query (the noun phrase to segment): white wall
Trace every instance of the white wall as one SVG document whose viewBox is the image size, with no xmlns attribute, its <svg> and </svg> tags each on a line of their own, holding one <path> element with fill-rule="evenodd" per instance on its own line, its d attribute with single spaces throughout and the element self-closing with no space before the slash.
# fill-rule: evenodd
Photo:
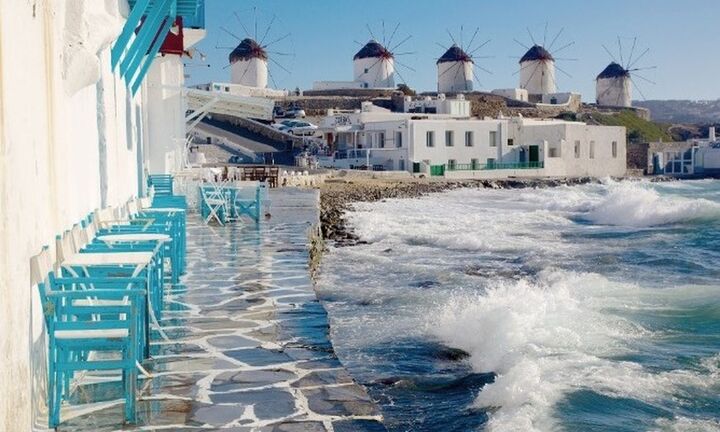
<svg viewBox="0 0 720 432">
<path fill-rule="evenodd" d="M 236 60 L 231 66 L 231 83 L 254 87 L 263 88 L 267 87 L 268 81 L 268 65 L 266 60 L 256 58 L 252 58 L 247 60 Z"/>
<path fill-rule="evenodd" d="M 184 69 L 182 59 L 174 54 L 156 58 L 150 68 L 144 85 L 146 92 L 145 104 L 147 108 L 146 133 L 148 143 L 153 143 L 145 151 L 146 162 L 149 174 L 172 173 L 182 168 L 185 136 L 185 103 L 182 93 L 182 89 L 184 85 Z"/>
<path fill-rule="evenodd" d="M 609 106 L 631 107 L 632 103 L 631 82 L 629 78 L 621 77 L 615 78 L 607 78 L 597 79 L 596 84 L 596 101 L 598 105 Z"/>
<path fill-rule="evenodd" d="M 453 159 L 458 164 L 469 164 L 476 158 L 478 164 L 486 164 L 488 159 L 494 159 L 498 162 L 502 161 L 507 134 L 506 121 L 498 120 L 453 120 L 447 121 L 425 120 L 410 120 L 409 125 L 411 144 L 409 154 L 409 160 L 417 162 L 429 160 L 431 165 L 447 164 L 449 159 Z M 427 147 L 427 131 L 434 131 L 434 147 Z M 465 143 L 465 134 L 468 130 L 473 132 L 472 146 L 468 147 Z M 453 146 L 448 146 L 446 140 L 446 131 L 453 131 Z M 490 146 L 490 131 L 496 132 L 496 146 Z"/>
<path fill-rule="evenodd" d="M 0 299 L 0 360 L 0 431 L 24 431 L 32 429 L 31 388 L 39 389 L 44 378 L 37 352 L 31 356 L 31 345 L 43 346 L 37 329 L 31 329 L 31 295 L 29 261 L 45 245 L 54 245 L 54 236 L 69 228 L 106 200 L 108 204 L 119 204 L 137 192 L 136 154 L 137 142 L 135 113 L 140 99 L 127 99 L 124 85 L 109 72 L 107 39 L 122 22 L 119 16 L 118 1 L 35 1 L 0 1 Z M 73 69 L 94 72 L 82 76 L 74 74 Z M 46 395 L 38 393 L 37 402 L 43 402 Z M 33 364 L 40 366 L 33 377 Z M 75 49 L 79 40 L 84 50 Z M 72 32 L 79 27 L 84 30 L 80 33 Z"/>
<path fill-rule="evenodd" d="M 474 71 L 472 62 L 452 61 L 454 62 L 443 62 L 437 64 L 438 80 L 438 93 L 468 92 L 473 90 Z"/>
<path fill-rule="evenodd" d="M 555 71 L 554 62 L 548 61 L 533 60 L 524 62 L 520 64 L 520 87 L 526 89 L 529 94 L 544 94 L 556 92 Z"/>
<path fill-rule="evenodd" d="M 354 74 L 354 81 L 367 83 L 366 88 L 395 88 L 394 75 L 394 62 L 393 58 L 383 59 L 372 57 L 367 58 L 361 58 L 353 60 Z"/>
</svg>

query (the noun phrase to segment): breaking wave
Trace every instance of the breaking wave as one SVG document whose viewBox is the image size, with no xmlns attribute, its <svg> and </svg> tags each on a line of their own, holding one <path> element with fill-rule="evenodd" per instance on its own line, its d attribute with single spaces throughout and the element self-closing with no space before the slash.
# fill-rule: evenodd
<svg viewBox="0 0 720 432">
<path fill-rule="evenodd" d="M 662 195 L 656 190 L 648 187 L 647 183 L 636 182 L 636 183 L 623 182 L 610 185 L 608 193 L 585 214 L 586 219 L 596 224 L 638 227 L 648 227 L 680 223 L 689 223 L 707 221 L 720 218 L 720 204 L 703 198 L 687 198 L 679 196 Z"/>
<path fill-rule="evenodd" d="M 477 373 L 493 372 L 497 375 L 494 383 L 486 385 L 476 398 L 475 405 L 491 412 L 487 431 L 544 431 L 557 429 L 554 407 L 562 399 L 577 390 L 590 390 L 607 396 L 653 402 L 684 395 L 691 388 L 693 393 L 720 391 L 717 373 L 717 356 L 708 360 L 704 371 L 676 370 L 652 373 L 636 362 L 615 360 L 619 356 L 631 353 L 635 344 L 655 336 L 653 332 L 619 315 L 607 311 L 623 304 L 633 303 L 640 308 L 644 301 L 643 297 L 658 295 L 633 285 L 614 283 L 599 275 L 548 270 L 539 274 L 536 280 L 523 279 L 515 282 L 498 282 L 482 293 L 456 295 L 446 303 L 429 326 L 429 332 L 450 346 L 460 348 L 470 353 L 470 362 Z M 689 294 L 682 290 L 666 294 L 679 298 Z"/>
</svg>

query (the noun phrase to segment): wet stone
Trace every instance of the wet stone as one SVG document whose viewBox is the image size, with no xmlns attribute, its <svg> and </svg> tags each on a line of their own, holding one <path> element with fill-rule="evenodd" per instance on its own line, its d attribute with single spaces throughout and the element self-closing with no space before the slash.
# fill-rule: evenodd
<svg viewBox="0 0 720 432">
<path fill-rule="evenodd" d="M 351 416 L 364 416 L 379 415 L 379 411 L 373 402 L 369 398 L 366 392 L 362 387 L 353 384 L 347 386 L 306 389 L 302 389 L 303 394 L 307 397 L 310 409 L 314 412 L 324 415 Z"/>
<path fill-rule="evenodd" d="M 326 359 L 316 360 L 312 360 L 301 362 L 296 364 L 297 367 L 301 369 L 323 369 L 342 368 L 341 362 L 336 358 L 328 358 Z"/>
<path fill-rule="evenodd" d="M 220 336 L 214 337 L 207 339 L 207 343 L 216 348 L 221 349 L 253 348 L 258 346 L 258 342 L 241 336 L 233 335 L 228 336 Z"/>
<path fill-rule="evenodd" d="M 292 384 L 293 387 L 314 387 L 327 385 L 352 383 L 353 381 L 349 374 L 343 369 L 337 369 L 335 370 L 317 371 L 311 372 Z"/>
<path fill-rule="evenodd" d="M 260 419 L 265 419 L 282 418 L 292 415 L 296 410 L 294 396 L 287 391 L 276 389 L 263 390 L 212 394 L 210 397 L 212 402 L 216 404 L 232 404 L 244 406 L 253 405 L 255 414 Z"/>
<path fill-rule="evenodd" d="M 292 358 L 285 353 L 277 350 L 270 350 L 262 348 L 253 348 L 249 349 L 243 349 L 239 350 L 225 351 L 224 354 L 230 357 L 252 366 L 269 366 L 267 365 L 286 363 L 292 361 Z"/>
<path fill-rule="evenodd" d="M 270 426 L 260 429 L 261 432 L 328 432 L 321 422 L 309 421 L 302 421 L 300 422 L 285 422 Z"/>
<path fill-rule="evenodd" d="M 217 376 L 211 384 L 210 390 L 214 392 L 225 392 L 244 389 L 262 387 L 293 380 L 297 378 L 295 374 L 286 370 L 279 369 L 277 370 L 243 371 L 239 372 L 225 372 Z"/>
<path fill-rule="evenodd" d="M 358 419 L 353 419 L 349 420 L 341 420 L 333 422 L 333 426 L 334 432 L 387 432 L 387 430 L 383 424 L 376 420 Z"/>
</svg>

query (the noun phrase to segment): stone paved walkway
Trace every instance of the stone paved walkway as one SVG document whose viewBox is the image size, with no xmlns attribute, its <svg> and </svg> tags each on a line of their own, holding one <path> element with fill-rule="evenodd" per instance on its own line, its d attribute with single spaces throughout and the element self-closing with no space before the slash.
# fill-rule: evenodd
<svg viewBox="0 0 720 432">
<path fill-rule="evenodd" d="M 356 385 L 337 359 L 327 335 L 328 328 L 326 312 L 316 298 L 308 272 L 308 230 L 318 222 L 317 192 L 282 189 L 272 192 L 271 218 L 258 225 L 252 224 L 208 228 L 191 215 L 188 222 L 188 273 L 169 297 L 162 323 L 169 342 L 155 334 L 150 368 L 154 377 L 141 382 L 143 396 L 138 403 L 138 425 L 122 425 L 122 405 L 119 382 L 103 380 L 99 375 L 86 376 L 76 391 L 74 405 L 63 413 L 64 423 L 60 430 L 77 431 L 152 430 L 190 431 L 207 430 L 313 432 L 384 431 L 378 409 L 361 386 Z"/>
</svg>

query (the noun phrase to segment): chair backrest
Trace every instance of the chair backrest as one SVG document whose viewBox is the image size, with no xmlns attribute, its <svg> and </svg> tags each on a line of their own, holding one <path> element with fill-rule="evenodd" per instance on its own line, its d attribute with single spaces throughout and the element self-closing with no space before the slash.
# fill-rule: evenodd
<svg viewBox="0 0 720 432">
<path fill-rule="evenodd" d="M 130 217 L 134 217 L 138 214 L 139 210 L 139 208 L 137 200 L 133 198 L 134 199 L 131 199 L 127 202 L 126 207 L 127 212 Z"/>
<path fill-rule="evenodd" d="M 47 306 L 47 295 L 50 291 L 50 274 L 54 271 L 52 257 L 49 249 L 46 245 L 39 254 L 30 258 L 31 287 L 37 287 L 39 295 L 40 303 L 44 312 L 46 323 L 49 317 L 48 311 L 44 310 Z"/>
<path fill-rule="evenodd" d="M 144 197 L 139 199 L 139 204 L 140 208 L 145 209 L 152 207 L 152 197 L 147 196 L 149 197 Z"/>
<path fill-rule="evenodd" d="M 88 242 L 86 238 L 84 230 L 80 224 L 75 224 L 70 231 L 70 235 L 73 244 L 73 248 L 76 252 L 79 251 L 86 246 Z"/>
<path fill-rule="evenodd" d="M 92 221 L 95 227 L 95 230 L 98 231 L 105 226 L 103 225 L 115 220 L 114 211 L 115 210 L 111 207 L 100 209 L 96 209 L 93 216 Z"/>
<path fill-rule="evenodd" d="M 69 230 L 60 235 L 56 237 L 56 255 L 57 263 L 59 264 L 63 262 L 72 255 L 78 252 L 77 251 L 74 246 L 74 243 L 72 238 L 72 234 Z"/>
<path fill-rule="evenodd" d="M 97 228 L 93 217 L 90 217 L 88 223 L 86 223 L 84 227 L 84 231 L 86 243 L 91 243 L 95 238 L 97 234 Z"/>
</svg>

